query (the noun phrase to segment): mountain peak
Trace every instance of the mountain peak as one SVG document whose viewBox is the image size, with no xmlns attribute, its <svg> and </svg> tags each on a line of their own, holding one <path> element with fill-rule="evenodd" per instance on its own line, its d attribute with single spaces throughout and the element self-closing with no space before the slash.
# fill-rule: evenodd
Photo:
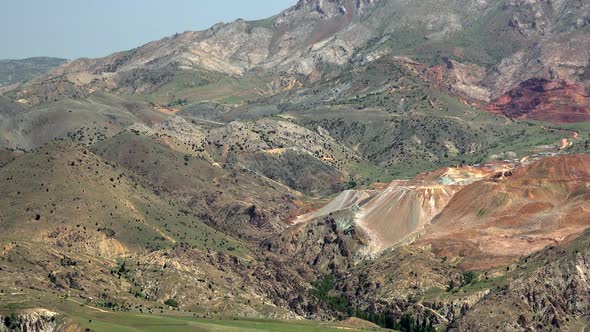
<svg viewBox="0 0 590 332">
<path fill-rule="evenodd" d="M 325 17 L 331 17 L 352 14 L 352 10 L 359 11 L 377 2 L 379 0 L 299 0 L 293 9 L 298 10 L 307 10 L 314 11 Z"/>
</svg>

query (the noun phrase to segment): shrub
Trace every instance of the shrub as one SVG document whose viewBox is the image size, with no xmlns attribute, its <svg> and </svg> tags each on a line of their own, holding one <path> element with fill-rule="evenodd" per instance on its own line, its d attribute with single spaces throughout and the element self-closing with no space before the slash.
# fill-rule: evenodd
<svg viewBox="0 0 590 332">
<path fill-rule="evenodd" d="M 115 236 L 116 232 L 113 230 L 109 228 L 103 227 L 105 228 L 99 228 L 98 231 L 103 233 L 104 234 L 109 238 L 113 238 Z"/>
<path fill-rule="evenodd" d="M 470 271 L 463 273 L 463 277 L 462 286 L 465 286 L 470 284 L 474 284 L 477 280 L 477 276 L 474 272 Z"/>
<path fill-rule="evenodd" d="M 166 299 L 168 300 L 164 301 L 164 304 L 171 307 L 176 308 L 177 308 L 179 304 L 178 303 L 175 299 Z"/>
<path fill-rule="evenodd" d="M 19 326 L 18 318 L 14 312 L 13 312 L 8 315 L 9 316 L 4 317 L 4 326 L 8 328 L 9 331 L 15 330 L 20 327 Z"/>
</svg>

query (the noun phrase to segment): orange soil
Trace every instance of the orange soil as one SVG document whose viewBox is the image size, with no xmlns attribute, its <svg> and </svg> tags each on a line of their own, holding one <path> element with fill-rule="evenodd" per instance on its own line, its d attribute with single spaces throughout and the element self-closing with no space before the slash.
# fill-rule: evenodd
<svg viewBox="0 0 590 332">
<path fill-rule="evenodd" d="M 157 107 L 156 110 L 161 113 L 168 115 L 174 115 L 180 111 L 180 110 L 175 108 Z"/>
<path fill-rule="evenodd" d="M 462 257 L 461 266 L 468 269 L 484 269 L 508 263 L 523 255 L 529 254 L 542 249 L 546 246 L 566 241 L 578 235 L 590 226 L 590 155 L 577 155 L 546 158 L 528 166 L 515 170 L 512 176 L 502 180 L 487 180 L 479 181 L 465 187 L 456 194 L 446 207 L 433 221 L 417 244 L 422 245 L 430 245 L 437 255 L 452 257 Z"/>
</svg>

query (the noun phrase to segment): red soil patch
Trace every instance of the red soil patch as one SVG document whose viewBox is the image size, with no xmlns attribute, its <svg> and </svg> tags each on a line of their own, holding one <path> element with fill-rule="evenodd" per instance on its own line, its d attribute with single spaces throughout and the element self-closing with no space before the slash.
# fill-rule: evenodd
<svg viewBox="0 0 590 332">
<path fill-rule="evenodd" d="M 487 111 L 493 113 L 503 115 L 510 118 L 524 118 L 552 122 L 557 124 L 590 121 L 590 98 L 583 87 L 574 83 L 562 81 L 550 81 L 545 79 L 535 78 L 523 82 L 518 86 L 492 102 L 486 107 Z"/>
</svg>

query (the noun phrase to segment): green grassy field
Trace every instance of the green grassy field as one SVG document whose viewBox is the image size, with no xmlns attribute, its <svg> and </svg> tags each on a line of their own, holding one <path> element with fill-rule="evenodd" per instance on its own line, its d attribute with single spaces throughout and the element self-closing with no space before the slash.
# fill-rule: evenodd
<svg viewBox="0 0 590 332">
<path fill-rule="evenodd" d="M 170 312 L 166 311 L 162 314 L 150 314 L 135 312 L 119 312 L 107 310 L 90 306 L 72 298 L 56 297 L 51 295 L 27 292 L 23 293 L 0 293 L 0 313 L 7 315 L 20 309 L 42 307 L 60 313 L 60 318 L 68 326 L 76 329 L 100 332 L 151 331 L 213 331 L 217 332 L 246 331 L 312 332 L 320 332 L 341 331 L 345 329 L 349 331 L 368 331 L 345 325 L 340 322 L 328 322 L 297 320 L 277 320 L 220 318 L 207 319 L 193 316 L 193 314 L 184 312 Z M 391 331 L 389 330 L 376 328 L 367 330 L 380 331 Z"/>
<path fill-rule="evenodd" d="M 198 319 L 183 317 L 161 316 L 153 316 L 138 314 L 121 314 L 97 313 L 90 315 L 83 315 L 75 317 L 75 320 L 78 325 L 90 328 L 93 331 L 163 331 L 167 330 L 180 331 L 270 331 L 293 332 L 319 332 L 340 331 L 344 328 L 327 323 L 286 321 L 254 320 L 243 320 L 221 319 L 214 320 L 206 319 Z M 346 330 L 355 330 L 351 328 Z"/>
<path fill-rule="evenodd" d="M 175 75 L 172 81 L 166 84 L 150 95 L 145 99 L 158 104 L 184 108 L 192 103 L 206 101 L 204 100 L 216 101 L 227 104 L 238 104 L 246 100 L 260 97 L 260 89 L 266 89 L 266 84 L 264 80 L 252 75 L 237 78 L 227 75 L 204 71 L 200 71 L 197 75 L 192 71 L 181 71 Z M 185 100 L 187 105 L 173 105 L 178 99 Z"/>
</svg>

